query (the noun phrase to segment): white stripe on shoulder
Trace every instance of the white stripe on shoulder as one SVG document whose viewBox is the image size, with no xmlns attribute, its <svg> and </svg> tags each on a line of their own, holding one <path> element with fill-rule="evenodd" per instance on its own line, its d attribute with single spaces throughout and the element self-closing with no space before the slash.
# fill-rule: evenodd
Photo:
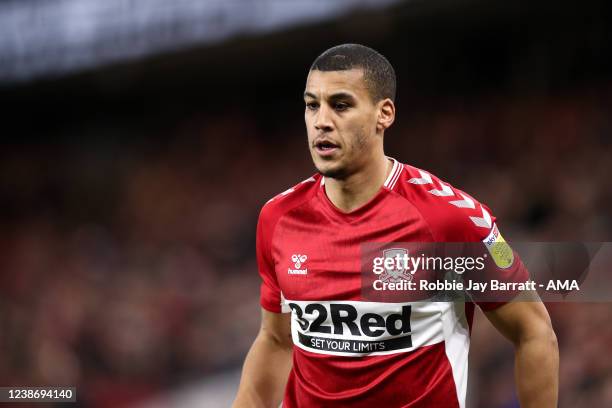
<svg viewBox="0 0 612 408">
<path fill-rule="evenodd" d="M 303 184 L 316 181 L 314 177 L 309 177 L 309 178 L 302 181 L 298 184 L 293 187 L 289 188 L 281 193 L 273 197 L 266 202 L 266 205 L 277 198 L 282 197 L 294 192 L 296 188 Z"/>
</svg>

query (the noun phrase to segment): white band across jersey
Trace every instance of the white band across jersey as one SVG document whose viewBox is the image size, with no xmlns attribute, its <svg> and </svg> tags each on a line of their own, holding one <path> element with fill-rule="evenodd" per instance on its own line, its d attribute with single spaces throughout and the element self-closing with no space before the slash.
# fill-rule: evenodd
<svg viewBox="0 0 612 408">
<path fill-rule="evenodd" d="M 449 304 L 432 302 L 392 303 L 353 301 L 299 301 L 285 300 L 285 304 L 292 312 L 291 324 L 293 341 L 296 346 L 314 353 L 348 356 L 381 355 L 405 352 L 423 346 L 438 343 L 444 341 L 441 315 Z"/>
</svg>

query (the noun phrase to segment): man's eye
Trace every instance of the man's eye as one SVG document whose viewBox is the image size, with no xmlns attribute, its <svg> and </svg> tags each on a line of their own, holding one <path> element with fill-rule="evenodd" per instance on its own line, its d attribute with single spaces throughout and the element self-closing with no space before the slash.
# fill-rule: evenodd
<svg viewBox="0 0 612 408">
<path fill-rule="evenodd" d="M 307 109 L 312 110 L 314 110 L 318 108 L 318 103 L 312 102 L 308 102 L 310 103 L 306 103 L 306 105 Z"/>
<path fill-rule="evenodd" d="M 343 111 L 347 109 L 348 109 L 349 105 L 345 103 L 337 103 L 334 105 L 334 109 L 338 111 Z"/>
</svg>

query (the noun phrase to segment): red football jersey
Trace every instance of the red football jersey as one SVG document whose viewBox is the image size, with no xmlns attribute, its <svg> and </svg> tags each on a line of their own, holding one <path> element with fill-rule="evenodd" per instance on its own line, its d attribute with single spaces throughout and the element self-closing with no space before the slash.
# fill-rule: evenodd
<svg viewBox="0 0 612 408">
<path fill-rule="evenodd" d="M 273 198 L 262 208 L 257 229 L 257 259 L 261 278 L 261 306 L 272 313 L 292 312 L 291 326 L 294 345 L 293 364 L 283 402 L 285 407 L 465 407 L 469 337 L 474 305 L 470 302 L 413 302 L 397 303 L 365 301 L 362 296 L 361 258 L 360 245 L 365 242 L 484 242 L 497 232 L 495 219 L 487 208 L 472 197 L 442 181 L 429 173 L 391 159 L 394 167 L 381 189 L 368 203 L 347 214 L 333 205 L 325 193 L 325 178 L 317 174 Z M 520 259 L 516 256 L 511 265 L 503 268 L 503 280 L 524 281 L 527 273 Z M 487 311 L 502 303 L 484 303 L 479 306 Z"/>
</svg>

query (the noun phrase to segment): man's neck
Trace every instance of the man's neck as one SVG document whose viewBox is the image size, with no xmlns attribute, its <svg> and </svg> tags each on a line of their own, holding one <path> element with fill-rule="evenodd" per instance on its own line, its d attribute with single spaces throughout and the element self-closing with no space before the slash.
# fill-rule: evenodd
<svg viewBox="0 0 612 408">
<path fill-rule="evenodd" d="M 390 172 L 394 163 L 383 155 L 381 157 L 359 172 L 354 174 L 343 180 L 339 180 L 331 178 L 325 178 L 325 192 L 332 203 L 338 208 L 344 212 L 350 212 L 364 205 L 376 195 L 384 183 Z"/>
</svg>

